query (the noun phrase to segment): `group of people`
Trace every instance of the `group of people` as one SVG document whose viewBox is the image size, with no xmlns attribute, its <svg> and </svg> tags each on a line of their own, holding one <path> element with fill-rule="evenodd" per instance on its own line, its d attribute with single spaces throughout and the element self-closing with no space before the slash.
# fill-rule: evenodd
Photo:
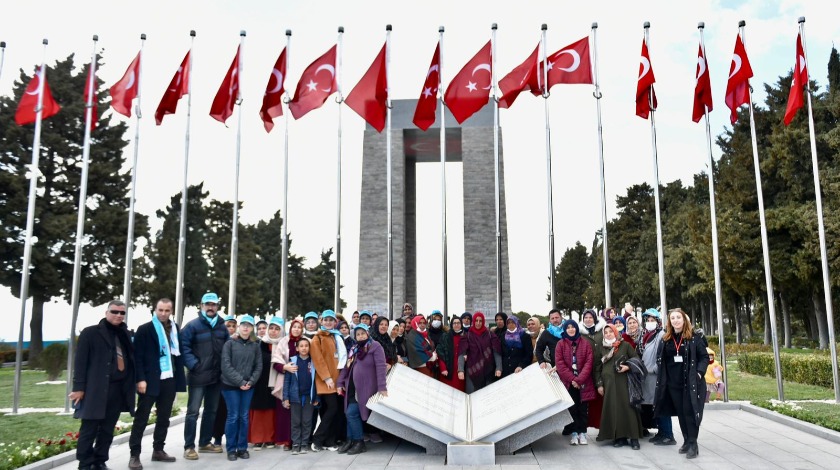
<svg viewBox="0 0 840 470">
<path fill-rule="evenodd" d="M 698 456 L 697 437 L 707 394 L 707 381 L 710 362 L 702 332 L 694 330 L 686 313 L 675 308 L 662 320 L 656 308 L 646 311 L 639 320 L 629 310 L 617 315 L 614 309 L 583 311 L 580 324 L 552 309 L 545 328 L 536 317 L 529 318 L 524 329 L 516 316 L 496 313 L 491 324 L 480 311 L 451 317 L 446 325 L 438 309 L 423 317 L 405 303 L 400 319 L 391 320 L 366 311 L 354 312 L 348 320 L 331 310 L 307 313 L 286 323 L 281 317 L 257 321 L 250 315 L 224 318 L 218 313 L 220 299 L 213 292 L 202 296 L 199 316 L 181 328 L 172 320 L 173 302 L 167 299 L 158 300 L 151 320 L 132 334 L 125 325 L 126 305 L 116 300 L 109 303 L 100 324 L 83 329 L 79 337 L 71 399 L 82 424 L 76 453 L 80 470 L 105 470 L 114 427 L 121 412 L 128 411 L 135 416 L 130 438 L 130 470 L 142 470 L 141 441 L 153 407 L 157 409 L 151 461 L 169 462 L 177 460 L 163 450 L 176 392 L 189 390 L 184 432 L 184 459 L 197 460 L 200 453 L 226 453 L 228 460 L 249 459 L 249 450 L 280 447 L 295 454 L 328 450 L 354 455 L 366 451 L 365 441 L 382 442 L 380 432 L 368 424 L 367 400 L 376 393 L 387 396 L 386 373 L 398 363 L 469 394 L 537 362 L 549 372 L 556 372 L 575 402 L 570 411 L 573 421 L 564 431 L 575 445 L 586 445 L 588 427 L 599 428 L 598 440 L 612 440 L 614 445 L 639 449 L 639 440 L 653 427 L 659 432 L 649 440 L 657 445 L 675 445 L 670 417 L 678 416 L 684 444 L 679 450 L 690 458 Z"/>
</svg>

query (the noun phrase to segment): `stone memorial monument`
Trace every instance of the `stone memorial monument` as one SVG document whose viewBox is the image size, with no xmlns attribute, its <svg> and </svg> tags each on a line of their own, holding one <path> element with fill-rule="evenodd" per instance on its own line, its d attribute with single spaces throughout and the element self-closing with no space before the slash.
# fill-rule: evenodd
<svg viewBox="0 0 840 470">
<path fill-rule="evenodd" d="M 375 395 L 366 403 L 371 412 L 368 423 L 425 448 L 428 454 L 447 454 L 449 463 L 454 464 L 469 455 L 468 464 L 494 465 L 494 455 L 510 454 L 572 422 L 568 408 L 575 404 L 555 372 L 545 372 L 537 363 L 471 394 L 466 394 L 398 363 L 388 374 L 388 396 Z"/>
</svg>

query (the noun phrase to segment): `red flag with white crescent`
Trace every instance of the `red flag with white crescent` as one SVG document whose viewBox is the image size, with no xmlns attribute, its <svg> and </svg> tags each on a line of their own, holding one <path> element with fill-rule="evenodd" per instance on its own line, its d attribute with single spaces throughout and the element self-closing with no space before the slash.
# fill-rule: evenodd
<svg viewBox="0 0 840 470">
<path fill-rule="evenodd" d="M 492 87 L 492 62 L 491 43 L 489 40 L 484 47 L 461 69 L 448 86 L 445 95 L 445 102 L 458 123 L 462 123 L 489 102 L 489 94 Z"/>
<path fill-rule="evenodd" d="M 294 96 L 289 105 L 290 112 L 295 119 L 299 119 L 309 112 L 322 106 L 329 95 L 337 91 L 338 87 L 336 82 L 337 46 L 333 46 L 331 49 L 311 63 L 304 71 L 299 80 Z"/>
<path fill-rule="evenodd" d="M 281 116 L 283 113 L 281 100 L 285 90 L 284 84 L 287 66 L 286 59 L 286 49 L 284 48 L 277 60 L 272 71 L 267 84 L 262 106 L 259 113 L 261 118 L 264 123 L 264 127 L 267 132 L 271 131 L 274 125 L 273 118 Z"/>
<path fill-rule="evenodd" d="M 589 46 L 589 38 L 585 37 L 562 48 L 545 59 L 548 64 L 548 90 L 556 84 L 594 84 L 592 69 L 592 64 Z M 537 95 L 541 93 L 539 86 L 535 86 L 537 78 L 541 82 L 543 78 L 543 64 L 540 60 L 539 69 L 539 74 L 534 77 L 531 88 L 533 94 Z"/>
<path fill-rule="evenodd" d="M 37 112 L 36 110 L 38 103 L 39 81 L 40 77 L 44 76 L 42 107 L 42 119 L 46 119 L 58 113 L 61 109 L 59 105 L 53 98 L 46 78 L 45 71 L 46 67 L 42 66 L 40 71 L 36 71 L 24 92 L 18 105 L 15 116 L 15 122 L 21 126 L 34 123 L 37 118 Z"/>
<path fill-rule="evenodd" d="M 786 126 L 790 124 L 800 108 L 804 107 L 804 96 L 805 88 L 808 84 L 809 77 L 805 55 L 800 33 L 797 38 L 796 51 L 796 60 L 792 78 L 791 87 L 786 110 L 784 117 L 784 123 Z"/>
<path fill-rule="evenodd" d="M 386 63 L 386 55 L 387 43 L 382 48 L 365 74 L 350 92 L 345 100 L 346 105 L 356 112 L 369 124 L 379 132 L 385 129 L 387 108 L 388 90 Z"/>
<path fill-rule="evenodd" d="M 655 92 L 652 85 L 655 83 L 655 78 L 651 63 L 646 40 L 643 39 L 640 59 L 636 98 L 636 115 L 645 119 L 648 119 L 650 111 L 657 107 L 657 102 Z"/>
<path fill-rule="evenodd" d="M 730 118 L 733 125 L 737 120 L 737 110 L 741 105 L 749 103 L 749 79 L 753 74 L 740 33 L 737 37 L 731 64 L 729 76 L 726 89 L 725 102 L 731 111 Z"/>
<path fill-rule="evenodd" d="M 537 68 L 539 48 L 539 43 L 530 56 L 522 63 L 515 68 L 499 81 L 498 85 L 503 95 L 499 99 L 499 108 L 509 108 L 520 93 L 526 90 L 532 89 L 531 83 L 536 81 Z"/>
<path fill-rule="evenodd" d="M 413 119 L 413 123 L 424 132 L 436 121 L 437 99 L 437 94 L 440 84 L 440 42 L 436 48 L 424 82 L 420 97 L 418 100 Z"/>
<path fill-rule="evenodd" d="M 698 48 L 698 54 L 696 70 L 696 82 L 695 86 L 692 118 L 695 123 L 700 121 L 704 116 L 706 111 L 711 112 L 713 108 L 712 96 L 709 72 L 704 50 L 702 44 Z"/>
<path fill-rule="evenodd" d="M 176 72 L 167 88 L 155 113 L 156 124 L 161 125 L 163 117 L 168 114 L 175 114 L 179 99 L 190 92 L 189 87 L 190 52 L 188 52 L 184 58 L 180 66 Z"/>
<path fill-rule="evenodd" d="M 234 106 L 240 95 L 239 69 L 240 45 L 223 81 L 215 97 L 210 110 L 210 116 L 224 124 L 227 119 L 232 115 Z"/>
<path fill-rule="evenodd" d="M 141 52 L 140 51 L 129 66 L 121 79 L 109 89 L 111 98 L 111 107 L 114 111 L 127 117 L 131 117 L 131 102 L 135 99 L 139 92 L 139 81 L 141 62 Z"/>
</svg>

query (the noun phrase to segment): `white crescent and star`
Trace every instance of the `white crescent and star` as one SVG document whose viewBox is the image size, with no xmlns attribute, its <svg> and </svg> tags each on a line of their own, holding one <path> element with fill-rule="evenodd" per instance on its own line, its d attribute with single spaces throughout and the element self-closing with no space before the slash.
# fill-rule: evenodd
<svg viewBox="0 0 840 470">
<path fill-rule="evenodd" d="M 639 76 L 639 80 L 640 80 L 647 75 L 647 74 L 650 70 L 650 63 L 647 57 L 641 56 L 640 61 L 641 66 L 642 64 L 642 70 Z"/>
<path fill-rule="evenodd" d="M 806 61 L 804 56 L 803 55 L 799 55 L 799 71 L 800 73 L 805 70 L 806 66 Z"/>
<path fill-rule="evenodd" d="M 38 93 L 38 89 L 40 85 L 39 82 L 34 82 L 36 83 L 35 90 L 34 92 L 25 91 L 26 94 L 31 95 L 37 95 Z M 36 71 L 33 78 L 37 78 L 39 81 L 41 75 L 39 71 Z"/>
<path fill-rule="evenodd" d="M 561 67 L 557 69 L 567 72 L 572 72 L 578 69 L 580 65 L 581 60 L 580 56 L 576 50 L 571 49 L 559 51 L 555 58 L 559 59 L 560 55 L 564 54 L 568 54 L 572 56 L 573 62 L 571 66 L 567 67 Z"/>
<path fill-rule="evenodd" d="M 179 67 L 179 68 L 176 74 L 177 76 L 177 80 L 173 88 L 172 88 L 168 91 L 176 92 L 181 81 L 182 75 L 183 67 Z"/>
<path fill-rule="evenodd" d="M 428 70 L 426 79 L 427 78 L 434 72 L 439 72 L 439 66 L 440 65 L 436 64 L 432 66 Z"/>
<path fill-rule="evenodd" d="M 332 84 L 335 76 L 335 69 L 332 65 L 328 64 L 323 64 L 316 69 L 314 75 L 316 75 L 323 70 L 327 70 L 331 74 L 331 78 L 329 83 Z M 332 88 L 330 84 L 330 87 L 326 89 L 322 89 L 321 91 L 328 92 L 332 91 Z M 314 91 L 314 89 L 309 85 L 310 89 Z M 311 80 L 309 84 L 314 83 Z"/>
<path fill-rule="evenodd" d="M 492 75 L 491 65 L 487 63 L 483 63 L 478 65 L 474 68 L 472 72 L 473 77 L 477 71 L 481 70 L 485 70 Z M 471 91 L 475 91 L 477 83 L 469 82 L 473 87 L 467 86 Z M 487 87 L 483 87 L 483 89 L 488 90 L 493 86 L 490 82 Z"/>
<path fill-rule="evenodd" d="M 698 57 L 698 65 L 699 69 L 698 72 L 696 76 L 696 81 L 706 73 L 706 63 L 704 58 L 702 57 Z"/>
<path fill-rule="evenodd" d="M 741 68 L 742 64 L 742 60 L 740 56 L 737 54 L 733 54 L 732 62 L 734 65 L 733 71 L 730 73 L 729 78 L 731 78 L 738 73 Z"/>
<path fill-rule="evenodd" d="M 272 70 L 272 75 L 276 80 L 276 84 L 274 88 L 266 92 L 266 94 L 274 94 L 278 92 L 282 88 L 283 84 L 283 75 L 281 71 L 276 68 Z"/>
</svg>

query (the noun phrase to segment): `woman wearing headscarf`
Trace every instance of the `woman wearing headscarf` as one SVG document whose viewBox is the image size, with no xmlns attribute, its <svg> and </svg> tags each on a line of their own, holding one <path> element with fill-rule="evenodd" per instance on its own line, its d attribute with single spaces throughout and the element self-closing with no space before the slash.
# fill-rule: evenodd
<svg viewBox="0 0 840 470">
<path fill-rule="evenodd" d="M 655 418 L 653 412 L 656 386 L 659 370 L 657 362 L 657 352 L 664 333 L 657 309 L 651 308 L 643 313 L 644 331 L 641 341 L 637 344 L 637 349 L 642 358 L 647 370 L 647 374 L 643 386 L 643 400 L 640 412 L 644 429 L 657 428 L 657 434 L 648 440 L 656 445 L 675 445 L 676 442 L 673 437 L 672 421 L 670 416 Z"/>
<path fill-rule="evenodd" d="M 363 422 L 367 421 L 370 412 L 366 405 L 369 399 L 377 392 L 387 397 L 386 370 L 386 363 L 384 351 L 378 342 L 372 340 L 368 334 L 368 327 L 363 323 L 354 328 L 355 343 L 353 347 L 348 353 L 347 365 L 340 374 L 338 384 L 338 394 L 344 397 L 344 408 L 347 419 L 347 439 L 337 452 L 353 455 L 366 451 L 363 437 Z"/>
<path fill-rule="evenodd" d="M 501 341 L 502 364 L 502 378 L 519 372 L 530 364 L 533 357 L 533 349 L 530 336 L 521 327 L 518 319 L 514 314 L 506 319 L 506 329 Z"/>
<path fill-rule="evenodd" d="M 408 355 L 406 347 L 405 334 L 406 327 L 405 322 L 402 318 L 395 320 L 397 324 L 396 330 L 397 330 L 396 335 L 392 337 L 397 356 L 400 358 L 400 362 L 404 364 L 408 364 Z"/>
<path fill-rule="evenodd" d="M 542 330 L 542 326 L 539 318 L 535 317 L 530 317 L 526 323 L 526 332 L 529 336 L 533 353 L 531 359 L 530 363 L 534 363 L 537 362 L 536 354 L 535 347 L 536 349 L 536 344 Z"/>
<path fill-rule="evenodd" d="M 380 344 L 384 352 L 388 370 L 397 362 L 396 349 L 389 335 L 389 322 L 388 318 L 383 316 L 384 317 L 378 317 L 372 328 L 370 330 L 370 338 Z"/>
<path fill-rule="evenodd" d="M 457 373 L 458 361 L 458 353 L 461 341 L 465 332 L 462 327 L 461 319 L 455 315 L 450 321 L 450 327 L 443 335 L 440 342 L 436 346 L 436 351 L 439 359 L 440 377 L 441 381 L 454 388 L 461 391 L 465 391 L 465 384 L 464 380 L 459 378 Z"/>
<path fill-rule="evenodd" d="M 581 338 L 579 325 L 573 320 L 569 319 L 562 324 L 563 334 L 563 339 L 557 343 L 555 351 L 555 367 L 559 377 L 568 390 L 575 404 L 570 409 L 570 413 L 573 419 L 570 445 L 587 445 L 588 413 L 588 403 L 596 398 L 596 393 L 593 376 L 595 371 L 593 351 L 589 342 Z"/>
<path fill-rule="evenodd" d="M 266 323 L 265 331 L 258 327 L 258 331 L 264 331 L 263 335 L 259 336 L 262 364 L 262 372 L 254 387 L 254 393 L 251 403 L 249 418 L 248 442 L 254 443 L 253 450 L 258 451 L 264 448 L 273 448 L 276 442 L 282 442 L 275 439 L 275 428 L 277 400 L 271 393 L 276 382 L 276 373 L 271 366 L 272 348 L 278 344 L 282 336 L 283 328 L 283 320 L 279 318 L 273 318 L 270 324 L 263 321 L 257 323 Z M 283 445 L 289 444 L 286 441 Z"/>
<path fill-rule="evenodd" d="M 339 320 L 337 329 L 341 335 L 346 349 L 348 351 L 351 349 L 355 342 L 351 334 L 351 328 L 347 322 Z"/>
<path fill-rule="evenodd" d="M 498 312 L 494 317 L 494 323 L 491 328 L 491 332 L 495 333 L 499 338 L 501 343 L 504 339 L 504 335 L 505 333 L 508 316 L 505 312 Z"/>
<path fill-rule="evenodd" d="M 462 327 L 466 333 L 471 328 L 472 324 L 473 318 L 472 314 L 468 312 L 465 312 L 461 315 L 461 319 Z"/>
<path fill-rule="evenodd" d="M 632 347 L 636 350 L 636 344 L 635 340 L 631 336 L 627 334 L 626 320 L 621 316 L 616 316 L 611 322 L 617 329 L 623 341 L 627 342 Z"/>
<path fill-rule="evenodd" d="M 303 335 L 304 328 L 302 323 L 298 318 L 290 322 L 289 335 L 282 335 L 280 339 L 272 349 L 271 362 L 272 369 L 275 373 L 272 394 L 277 400 L 281 408 L 275 410 L 275 442 L 282 443 L 284 451 L 291 450 L 291 411 L 282 406 L 282 399 L 285 372 L 297 373 L 297 366 L 290 363 L 290 358 L 297 355 L 297 343 Z"/>
<path fill-rule="evenodd" d="M 502 370 L 501 349 L 499 337 L 489 331 L 485 324 L 485 318 L 483 313 L 477 311 L 473 316 L 473 325 L 460 342 L 458 356 L 458 378 L 465 381 L 465 393 L 471 393 L 480 389 L 492 382 L 496 378 L 501 377 Z"/>
<path fill-rule="evenodd" d="M 663 418 L 677 415 L 685 443 L 678 450 L 690 459 L 696 458 L 699 452 L 697 439 L 702 418 L 705 398 L 705 386 L 704 375 L 709 364 L 709 358 L 706 348 L 705 340 L 700 332 L 695 332 L 688 316 L 685 312 L 678 308 L 669 312 L 663 337 L 657 352 L 657 363 L 659 370 L 656 386 L 654 415 Z"/>
<path fill-rule="evenodd" d="M 630 402 L 628 379 L 629 366 L 625 364 L 629 358 L 637 357 L 636 351 L 625 341 L 621 337 L 616 326 L 612 324 L 604 326 L 602 342 L 598 349 L 601 363 L 600 375 L 597 381 L 598 391 L 603 397 L 603 404 L 598 441 L 613 439 L 613 447 L 621 447 L 629 444 L 633 450 L 640 450 L 639 440 L 643 432 L 639 412 Z"/>
<path fill-rule="evenodd" d="M 604 319 L 598 316 L 595 311 L 591 309 L 587 309 L 583 313 L 581 317 L 580 329 L 582 337 L 589 342 L 597 359 L 600 351 L 603 338 L 603 330 L 606 325 Z M 600 424 L 603 405 L 603 398 L 599 393 L 594 400 L 589 405 L 588 423 L 590 427 L 598 428 Z M 599 361 L 596 361 L 596 367 L 600 367 Z M 596 382 L 598 376 L 596 373 Z"/>
<path fill-rule="evenodd" d="M 635 346 L 638 353 L 641 342 L 643 336 L 643 330 L 640 325 L 639 321 L 635 315 L 631 315 L 625 319 L 626 327 L 625 333 Z"/>
<path fill-rule="evenodd" d="M 413 369 L 430 377 L 434 377 L 432 370 L 432 366 L 438 359 L 432 343 L 429 338 L 426 319 L 421 315 L 416 315 L 411 322 L 412 328 L 406 335 L 406 347 L 409 366 Z"/>
<path fill-rule="evenodd" d="M 429 316 L 428 323 L 428 327 L 429 339 L 433 345 L 437 345 L 447 328 L 443 323 L 443 316 L 440 310 L 433 310 Z"/>
</svg>

